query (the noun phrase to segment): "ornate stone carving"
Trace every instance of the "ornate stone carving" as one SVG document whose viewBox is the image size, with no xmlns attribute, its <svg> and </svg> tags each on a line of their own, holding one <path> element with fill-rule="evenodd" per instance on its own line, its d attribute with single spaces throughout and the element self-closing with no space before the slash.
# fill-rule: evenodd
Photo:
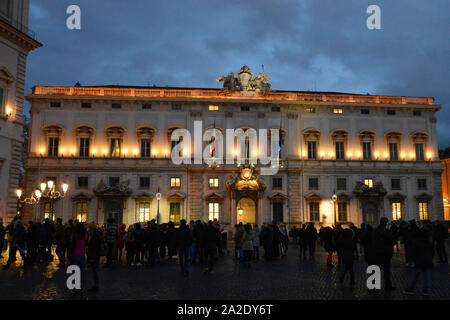
<svg viewBox="0 0 450 320">
<path fill-rule="evenodd" d="M 270 79 L 265 73 L 263 68 L 263 73 L 259 73 L 255 78 L 253 78 L 254 74 L 250 69 L 250 68 L 245 65 L 237 72 L 237 79 L 232 71 L 228 76 L 221 76 L 216 79 L 217 82 L 224 82 L 223 87 L 225 90 L 234 91 L 238 90 L 243 91 L 249 91 L 262 92 L 266 94 L 270 91 L 271 85 L 266 81 L 270 81 Z"/>
</svg>

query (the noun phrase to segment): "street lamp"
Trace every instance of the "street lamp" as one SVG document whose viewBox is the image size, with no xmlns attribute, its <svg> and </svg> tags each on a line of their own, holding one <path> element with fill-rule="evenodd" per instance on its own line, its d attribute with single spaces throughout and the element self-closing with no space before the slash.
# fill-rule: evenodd
<svg viewBox="0 0 450 320">
<path fill-rule="evenodd" d="M 42 196 L 42 194 L 40 190 L 38 189 L 32 192 L 30 197 L 22 197 L 23 193 L 22 188 L 21 190 L 20 188 L 16 190 L 16 195 L 20 203 L 24 203 L 32 205 L 37 204 Z"/>
<path fill-rule="evenodd" d="M 336 228 L 336 203 L 338 198 L 334 190 L 333 194 L 332 199 L 334 206 L 334 225 Z"/>
<path fill-rule="evenodd" d="M 159 192 L 160 190 L 158 186 L 158 192 L 156 194 L 157 202 L 158 200 L 157 207 L 157 223 L 159 226 L 159 217 L 160 215 L 159 210 L 159 206 L 161 197 L 161 193 Z"/>
</svg>

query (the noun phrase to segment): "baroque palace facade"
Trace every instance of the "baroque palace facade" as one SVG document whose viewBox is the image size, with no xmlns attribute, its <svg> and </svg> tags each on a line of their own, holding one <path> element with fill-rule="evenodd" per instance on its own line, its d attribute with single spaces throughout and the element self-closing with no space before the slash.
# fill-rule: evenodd
<svg viewBox="0 0 450 320">
<path fill-rule="evenodd" d="M 317 92 L 272 91 L 265 73 L 253 79 L 253 73 L 245 66 L 236 74 L 216 79 L 224 82 L 224 89 L 107 86 L 97 87 L 60 87 L 36 86 L 27 98 L 31 105 L 30 141 L 26 166 L 26 187 L 23 194 L 31 194 L 43 181 L 52 180 L 59 187 L 64 182 L 70 186 L 65 198 L 54 200 L 43 197 L 38 204 L 24 206 L 25 221 L 58 217 L 104 223 L 108 217 L 115 217 L 118 222 L 127 224 L 155 219 L 161 222 L 217 219 L 229 227 L 240 221 L 260 224 L 274 220 L 285 222 L 290 226 L 306 222 L 328 225 L 339 223 L 377 223 L 382 215 L 391 219 L 443 219 L 441 168 L 438 156 L 435 113 L 441 108 L 429 97 L 380 96 Z M 232 164 L 213 166 L 205 164 L 175 165 L 170 156 L 172 148 L 171 133 L 179 127 L 194 132 L 194 121 L 202 121 L 203 129 L 279 129 L 281 134 L 280 168 L 275 175 L 260 175 L 260 167 Z M 241 152 L 234 146 L 225 146 L 225 153 L 240 157 Z M 192 150 L 184 150 L 190 157 Z"/>
<path fill-rule="evenodd" d="M 0 147 L 0 216 L 6 221 L 10 220 L 17 214 L 17 199 L 15 195 L 15 190 L 19 185 L 21 174 L 21 168 L 23 164 L 23 152 L 24 138 L 23 134 L 24 122 L 23 113 L 27 57 L 29 52 L 41 46 L 39 42 L 35 40 L 35 34 L 28 27 L 28 18 L 29 0 L 1 0 L 0 5 Z"/>
</svg>

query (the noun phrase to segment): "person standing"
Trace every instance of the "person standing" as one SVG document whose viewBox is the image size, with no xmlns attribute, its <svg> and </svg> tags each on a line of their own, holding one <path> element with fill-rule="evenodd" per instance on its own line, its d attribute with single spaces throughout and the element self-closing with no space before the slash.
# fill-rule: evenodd
<svg viewBox="0 0 450 320">
<path fill-rule="evenodd" d="M 99 272 L 98 274 L 101 251 L 102 235 L 102 231 L 95 222 L 91 222 L 89 226 L 89 235 L 87 251 L 87 260 L 88 264 L 92 270 L 93 274 L 94 286 L 87 291 L 94 292 L 99 292 Z"/>
<path fill-rule="evenodd" d="M 422 293 L 424 295 L 429 295 L 429 291 L 431 284 L 431 269 L 433 265 L 433 259 L 434 251 L 431 232 L 431 227 L 429 224 L 425 224 L 422 228 L 418 229 L 413 233 L 412 238 L 412 254 L 415 265 L 414 273 L 408 286 L 404 291 L 405 294 L 410 295 L 414 295 L 414 289 L 420 275 L 423 273 L 424 277 L 424 285 Z"/>
<path fill-rule="evenodd" d="M 448 256 L 446 250 L 446 242 L 449 237 L 449 233 L 448 229 L 443 223 L 439 221 L 435 221 L 434 223 L 433 230 L 433 241 L 435 245 L 437 254 L 439 258 L 439 263 L 448 263 Z"/>
<path fill-rule="evenodd" d="M 344 265 L 344 269 L 339 279 L 340 283 L 343 283 L 346 273 L 349 272 L 350 276 L 350 284 L 355 285 L 356 283 L 354 278 L 354 274 L 353 263 L 354 263 L 356 247 L 354 237 L 355 237 L 354 233 L 352 229 L 344 229 L 340 237 L 337 242 L 337 246 L 341 253 L 342 257 L 342 261 Z"/>
<path fill-rule="evenodd" d="M 307 241 L 306 224 L 302 224 L 302 228 L 298 231 L 299 237 L 299 250 L 300 250 L 299 254 L 299 258 L 302 259 L 302 257 L 305 261 L 306 257 L 307 245 Z"/>
<path fill-rule="evenodd" d="M 58 267 L 61 268 L 66 266 L 65 260 L 64 244 L 65 236 L 65 232 L 64 228 L 62 224 L 62 219 L 57 217 L 57 221 L 56 225 L 55 230 L 56 256 L 57 254 L 59 261 Z"/>
<path fill-rule="evenodd" d="M 245 231 L 242 225 L 242 222 L 239 223 L 239 224 L 235 226 L 236 230 L 235 235 L 234 233 L 235 251 L 235 256 L 234 260 L 237 261 L 243 261 L 243 254 L 241 246 L 243 236 Z M 238 256 L 239 254 L 239 258 Z"/>
<path fill-rule="evenodd" d="M 25 228 L 22 223 L 22 222 L 19 218 L 15 220 L 14 229 L 14 230 L 10 247 L 10 252 L 9 257 L 7 263 L 4 267 L 4 269 L 8 269 L 11 263 L 11 262 L 15 261 L 16 253 L 18 249 L 25 266 L 26 260 L 26 254 L 24 249 L 25 247 L 25 238 L 26 232 Z"/>
<path fill-rule="evenodd" d="M 75 229 L 72 239 L 71 251 L 71 264 L 76 265 L 80 268 L 81 274 L 81 289 L 74 289 L 74 293 L 81 294 L 84 286 L 84 279 L 86 263 L 86 259 L 85 256 L 86 252 L 86 248 L 88 237 L 83 223 L 77 223 Z"/>
<path fill-rule="evenodd" d="M 387 228 L 388 219 L 384 217 L 381 217 L 379 226 L 373 231 L 373 244 L 377 265 L 383 270 L 385 282 L 385 290 L 394 290 L 395 288 L 391 282 L 391 276 L 390 272 L 391 266 L 391 261 L 393 253 L 394 239 L 392 234 Z"/>
<path fill-rule="evenodd" d="M 255 224 L 255 226 L 253 229 L 254 234 L 253 245 L 253 259 L 257 261 L 259 260 L 260 254 L 259 256 L 260 238 L 260 230 L 257 224 Z"/>
<path fill-rule="evenodd" d="M 250 267 L 250 262 L 252 258 L 254 245 L 253 242 L 254 238 L 254 234 L 250 224 L 246 224 L 244 233 L 242 239 L 241 247 L 243 251 L 244 255 L 244 263 L 246 267 Z"/>
<path fill-rule="evenodd" d="M 130 225 L 126 234 L 124 235 L 123 240 L 125 245 L 126 255 L 126 261 L 127 267 L 134 266 L 134 258 L 135 254 L 134 241 L 134 230 L 133 225 Z"/>
<path fill-rule="evenodd" d="M 323 242 L 323 244 L 325 251 L 327 251 L 328 255 L 327 256 L 327 267 L 331 267 L 333 266 L 332 261 L 332 257 L 334 252 L 336 252 L 335 236 L 335 232 L 331 229 L 333 228 L 327 226 L 323 229 L 321 237 Z"/>
<path fill-rule="evenodd" d="M 169 261 L 172 261 L 172 257 L 176 255 L 177 253 L 175 242 L 175 225 L 171 220 L 168 224 L 166 235 L 166 242 L 168 250 L 168 257 Z"/>
<path fill-rule="evenodd" d="M 309 255 L 311 260 L 314 260 L 315 256 L 315 246 L 317 239 L 318 236 L 317 231 L 312 223 L 310 223 L 306 229 L 307 239 L 307 244 L 309 251 Z"/>
<path fill-rule="evenodd" d="M 189 274 L 189 256 L 190 248 L 192 244 L 192 233 L 190 229 L 186 224 L 186 220 L 182 219 L 180 222 L 180 227 L 176 230 L 175 235 L 175 246 L 178 251 L 179 258 L 180 270 L 183 275 L 188 276 Z"/>
<path fill-rule="evenodd" d="M 109 267 L 112 263 L 114 255 L 114 250 L 116 249 L 116 245 L 118 236 L 118 229 L 114 218 L 108 218 L 107 222 L 106 231 L 106 240 L 108 248 L 107 256 L 107 260 L 105 266 L 105 267 Z"/>
<path fill-rule="evenodd" d="M 118 250 L 118 262 L 121 263 L 122 261 L 122 257 L 124 245 L 124 241 L 123 238 L 126 233 L 127 233 L 125 224 L 121 224 L 119 227 L 117 244 Z"/>
<path fill-rule="evenodd" d="M 203 238 L 203 247 L 205 251 L 205 255 L 204 260 L 205 268 L 204 273 L 213 273 L 213 266 L 215 255 L 217 249 L 217 245 L 220 240 L 220 231 L 213 226 L 213 221 L 209 221 L 204 231 Z"/>
</svg>

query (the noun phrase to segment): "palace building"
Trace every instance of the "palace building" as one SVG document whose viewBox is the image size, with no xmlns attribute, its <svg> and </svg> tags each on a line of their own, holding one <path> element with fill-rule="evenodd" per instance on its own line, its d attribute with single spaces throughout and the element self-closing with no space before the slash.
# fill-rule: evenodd
<svg viewBox="0 0 450 320">
<path fill-rule="evenodd" d="M 170 221 L 216 219 L 229 227 L 238 222 L 262 224 L 274 220 L 293 226 L 305 222 L 327 225 L 338 223 L 377 223 L 380 217 L 397 220 L 443 219 L 443 209 L 441 175 L 442 170 L 438 155 L 436 131 L 436 113 L 440 108 L 431 97 L 380 96 L 325 92 L 309 92 L 272 90 L 265 73 L 253 78 L 253 72 L 245 65 L 238 73 L 216 79 L 225 83 L 223 89 L 112 86 L 85 87 L 78 84 L 73 87 L 35 86 L 27 99 L 31 104 L 30 140 L 26 167 L 26 187 L 22 193 L 28 197 L 42 182 L 53 181 L 57 189 L 65 182 L 70 187 L 63 198 L 41 197 L 38 203 L 24 206 L 24 221 L 58 217 L 104 223 L 108 217 L 115 217 L 118 222 L 127 224 L 155 219 L 162 223 Z M 212 127 L 224 133 L 228 129 L 277 129 L 281 133 L 279 170 L 273 175 L 261 175 L 261 167 L 237 161 L 260 151 L 246 141 L 243 148 L 225 144 L 223 153 L 232 154 L 237 160 L 231 164 L 173 164 L 170 154 L 177 141 L 171 141 L 171 133 L 181 127 L 194 133 L 194 121 L 202 121 L 202 131 Z M 183 150 L 184 155 L 192 157 L 192 150 Z"/>
<path fill-rule="evenodd" d="M 43 45 L 36 40 L 36 35 L 28 27 L 28 20 L 29 0 L 1 0 L 0 5 L 0 147 L 0 216 L 6 222 L 12 220 L 17 213 L 17 199 L 15 195 L 15 190 L 19 185 L 23 163 L 24 127 L 24 119 L 23 115 L 26 69 L 27 57 L 29 52 Z"/>
</svg>

